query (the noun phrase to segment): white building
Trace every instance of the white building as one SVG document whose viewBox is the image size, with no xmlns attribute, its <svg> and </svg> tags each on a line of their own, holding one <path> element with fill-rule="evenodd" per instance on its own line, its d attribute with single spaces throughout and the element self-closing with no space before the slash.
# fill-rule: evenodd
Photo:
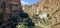
<svg viewBox="0 0 60 28">
<path fill-rule="evenodd" d="M 42 16 L 40 13 L 39 17 L 42 19 L 48 16 L 47 15 L 46 13 L 42 13 Z"/>
</svg>

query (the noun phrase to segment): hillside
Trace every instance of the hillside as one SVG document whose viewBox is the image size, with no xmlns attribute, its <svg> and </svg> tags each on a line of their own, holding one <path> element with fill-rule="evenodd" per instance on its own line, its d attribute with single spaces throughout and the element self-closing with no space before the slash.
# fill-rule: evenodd
<svg viewBox="0 0 60 28">
<path fill-rule="evenodd" d="M 49 28 L 50 27 L 50 28 L 60 28 L 60 0 L 41 0 L 41 1 L 30 5 L 22 6 L 24 7 L 24 11 L 27 12 L 30 16 L 32 18 L 33 22 L 35 22 L 36 26 L 44 27 L 44 28 Z M 39 18 L 39 15 L 40 15 L 44 13 L 48 14 L 49 16 L 47 18 L 45 17 L 44 20 L 42 19 L 42 22 L 41 19 Z M 39 10 L 38 12 L 39 12 L 38 16 L 35 17 L 36 13 L 37 13 L 37 8 Z M 34 17 L 33 16 L 34 16 Z M 35 17 L 35 18 L 34 17 Z M 38 17 L 38 18 L 37 17 Z M 38 23 L 37 22 L 38 22 Z M 41 23 L 42 23 L 42 24 Z"/>
</svg>

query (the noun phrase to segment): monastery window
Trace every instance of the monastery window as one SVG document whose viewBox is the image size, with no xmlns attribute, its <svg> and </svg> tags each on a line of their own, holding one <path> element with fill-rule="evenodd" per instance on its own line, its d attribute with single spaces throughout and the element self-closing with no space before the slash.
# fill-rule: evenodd
<svg viewBox="0 0 60 28">
<path fill-rule="evenodd" d="M 12 8 L 12 4 L 9 4 L 10 11 Z"/>
<path fill-rule="evenodd" d="M 9 4 L 6 4 L 6 8 L 9 8 L 10 7 Z"/>
<path fill-rule="evenodd" d="M 1 8 L 5 8 L 6 6 L 6 2 L 4 2 L 1 4 Z"/>
<path fill-rule="evenodd" d="M 19 4 L 10 4 L 10 6 L 14 6 L 18 7 Z"/>
<path fill-rule="evenodd" d="M 16 10 L 11 10 L 11 12 L 16 12 Z"/>
<path fill-rule="evenodd" d="M 17 7 L 18 7 L 18 4 L 13 4 Z"/>
<path fill-rule="evenodd" d="M 6 2 L 3 2 L 1 6 L 2 8 L 6 8 L 10 7 L 10 4 L 6 4 Z"/>
</svg>

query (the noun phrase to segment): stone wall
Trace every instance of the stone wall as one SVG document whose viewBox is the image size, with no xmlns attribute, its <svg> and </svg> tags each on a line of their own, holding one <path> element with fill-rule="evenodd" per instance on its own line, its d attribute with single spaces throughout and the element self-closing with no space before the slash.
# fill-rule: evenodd
<svg viewBox="0 0 60 28">
<path fill-rule="evenodd" d="M 6 1 L 2 0 L 4 1 L 0 0 L 1 1 L 0 4 L 0 19 L 1 17 L 0 22 L 2 22 L 2 24 L 0 25 L 10 22 L 11 20 L 14 21 L 12 20 L 18 21 L 17 20 L 16 16 L 19 16 L 19 13 L 24 11 L 22 11 L 21 1 L 19 0 L 4 0 Z M 13 17 L 13 20 L 12 19 Z M 15 20 L 15 18 L 16 18 L 16 19 Z"/>
</svg>

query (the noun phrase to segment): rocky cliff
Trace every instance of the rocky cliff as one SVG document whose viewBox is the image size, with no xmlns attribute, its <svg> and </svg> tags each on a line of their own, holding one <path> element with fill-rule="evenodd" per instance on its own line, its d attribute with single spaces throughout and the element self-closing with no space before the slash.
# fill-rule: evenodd
<svg viewBox="0 0 60 28">
<path fill-rule="evenodd" d="M 40 0 L 42 1 L 29 5 L 25 6 L 25 8 L 24 8 L 27 13 L 29 13 L 30 16 L 34 16 L 32 15 L 36 14 L 37 10 L 36 12 L 37 8 L 39 10 L 39 14 L 38 15 L 42 14 L 40 13 L 45 13 L 50 15 L 46 18 L 44 18 L 45 22 L 44 25 L 45 23 L 48 24 L 47 27 L 48 28 L 48 27 L 53 28 L 60 28 L 60 0 Z M 34 20 L 34 18 L 31 19 Z M 39 26 L 41 25 L 40 23 Z M 27 9 L 26 10 L 26 8 L 27 8 Z M 36 18 L 36 20 L 37 20 L 37 19 Z M 39 18 L 39 20 L 40 20 L 40 19 Z M 35 22 L 36 22 L 36 21 L 35 20 Z"/>
</svg>

